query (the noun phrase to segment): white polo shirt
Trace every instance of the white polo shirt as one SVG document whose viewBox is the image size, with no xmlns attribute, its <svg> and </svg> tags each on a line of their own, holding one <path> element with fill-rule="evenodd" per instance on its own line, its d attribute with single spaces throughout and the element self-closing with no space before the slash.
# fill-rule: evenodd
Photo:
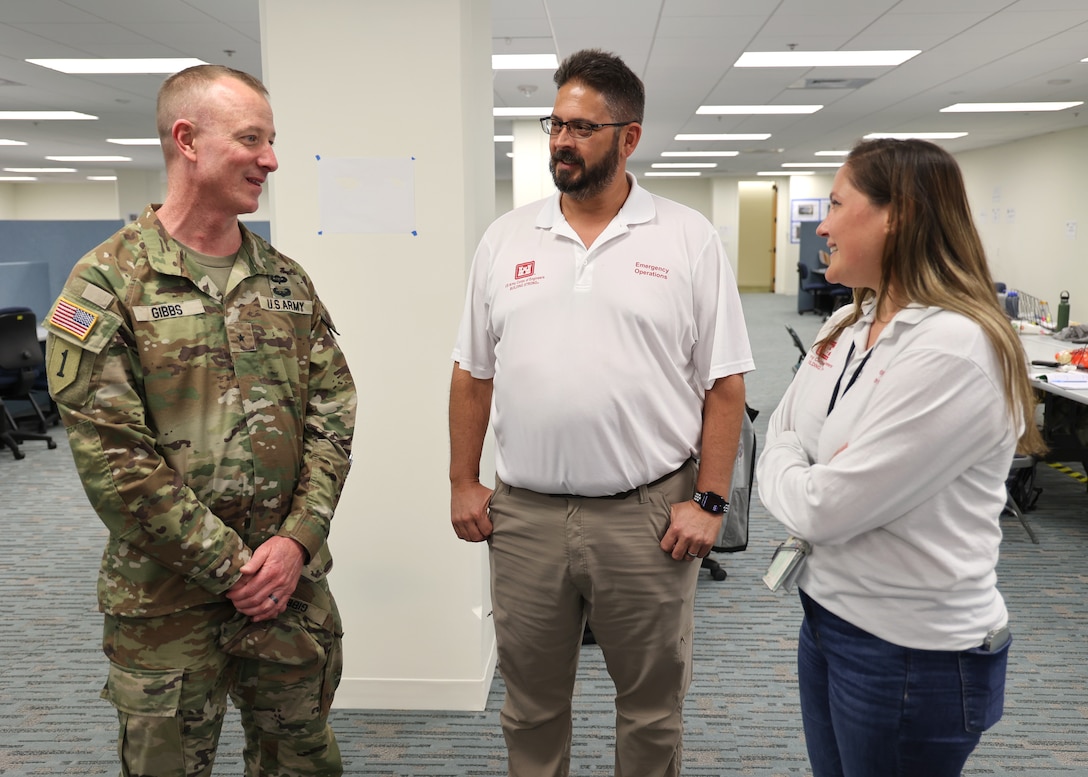
<svg viewBox="0 0 1088 777">
<path fill-rule="evenodd" d="M 916 649 L 961 650 L 980 645 L 985 634 L 1008 620 L 1004 603 L 996 585 L 996 568 L 1001 540 L 999 517 L 1006 500 L 1005 483 L 1021 427 L 1009 414 L 998 357 L 980 325 L 964 316 L 942 309 L 911 305 L 897 313 L 869 350 L 866 342 L 873 319 L 872 310 L 841 335 L 824 359 L 811 350 L 772 417 L 757 469 L 758 498 L 790 533 L 808 540 L 814 545 L 797 585 L 828 610 L 884 640 Z M 845 307 L 826 324 L 820 336 L 851 310 Z"/>
<path fill-rule="evenodd" d="M 694 210 L 646 192 L 628 175 L 632 191 L 621 210 L 588 251 L 560 211 L 560 195 L 510 211 L 494 222 L 485 233 L 474 257 L 463 317 L 452 358 L 478 379 L 494 378 L 492 420 L 497 446 L 497 474 L 506 483 L 540 492 L 600 496 L 630 490 L 673 471 L 699 452 L 704 391 L 718 378 L 754 369 L 736 283 L 713 225 Z"/>
</svg>

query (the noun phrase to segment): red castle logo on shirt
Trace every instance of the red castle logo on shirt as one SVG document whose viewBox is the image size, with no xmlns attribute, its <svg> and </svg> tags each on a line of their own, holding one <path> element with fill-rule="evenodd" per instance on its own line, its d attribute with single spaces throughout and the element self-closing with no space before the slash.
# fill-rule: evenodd
<svg viewBox="0 0 1088 777">
<path fill-rule="evenodd" d="M 534 260 L 520 263 L 515 265 L 514 272 L 514 279 L 504 285 L 506 290 L 511 291 L 528 288 L 540 285 L 545 279 L 545 275 L 536 275 L 535 270 L 536 262 Z"/>
</svg>

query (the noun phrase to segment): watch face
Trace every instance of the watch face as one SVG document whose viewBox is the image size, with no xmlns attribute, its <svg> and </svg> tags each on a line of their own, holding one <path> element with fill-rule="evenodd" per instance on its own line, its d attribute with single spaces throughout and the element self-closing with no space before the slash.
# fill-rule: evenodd
<svg viewBox="0 0 1088 777">
<path fill-rule="evenodd" d="M 713 513 L 719 513 L 724 512 L 728 503 L 724 498 L 719 495 L 712 492 L 697 493 L 695 499 L 703 509 Z"/>
</svg>

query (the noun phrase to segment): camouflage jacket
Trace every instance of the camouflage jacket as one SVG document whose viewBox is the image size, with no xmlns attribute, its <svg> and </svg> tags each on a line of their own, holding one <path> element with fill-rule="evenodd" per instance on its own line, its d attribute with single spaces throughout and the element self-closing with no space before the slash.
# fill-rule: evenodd
<svg viewBox="0 0 1088 777">
<path fill-rule="evenodd" d="M 49 388 L 61 411 L 77 467 L 90 502 L 109 531 L 98 583 L 99 605 L 106 613 L 149 617 L 221 600 L 255 547 L 273 535 L 294 538 L 310 555 L 303 576 L 319 582 L 332 566 L 326 539 L 348 468 L 356 405 L 354 384 L 325 309 L 303 269 L 242 226 L 243 245 L 224 294 L 186 258 L 185 248 L 170 238 L 150 205 L 139 218 L 78 261 L 47 319 Z"/>
</svg>

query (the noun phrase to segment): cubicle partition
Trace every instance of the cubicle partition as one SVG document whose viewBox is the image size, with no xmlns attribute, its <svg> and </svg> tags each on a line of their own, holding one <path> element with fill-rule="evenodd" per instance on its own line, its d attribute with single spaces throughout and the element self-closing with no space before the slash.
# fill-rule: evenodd
<svg viewBox="0 0 1088 777">
<path fill-rule="evenodd" d="M 0 307 L 22 306 L 31 307 L 39 321 L 43 320 L 62 289 L 76 261 L 123 226 L 124 221 L 117 220 L 68 221 L 34 220 L 28 221 L 0 220 Z M 246 221 L 246 227 L 268 240 L 270 231 L 269 221 Z"/>
<path fill-rule="evenodd" d="M 97 245 L 122 226 L 123 222 L 119 219 L 86 221 L 24 221 L 0 220 L 0 303 L 4 306 L 20 305 L 30 307 L 40 321 L 46 316 L 53 302 L 60 292 L 75 262 L 89 250 Z"/>
</svg>

